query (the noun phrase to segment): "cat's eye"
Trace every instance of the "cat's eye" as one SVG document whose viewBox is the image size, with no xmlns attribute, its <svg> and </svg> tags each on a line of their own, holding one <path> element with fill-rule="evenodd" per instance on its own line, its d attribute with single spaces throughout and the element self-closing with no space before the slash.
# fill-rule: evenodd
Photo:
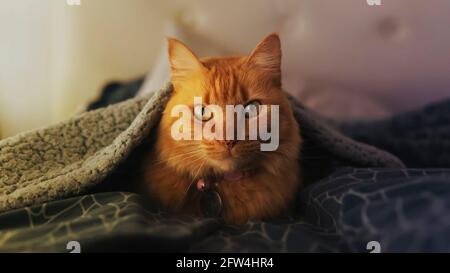
<svg viewBox="0 0 450 273">
<path fill-rule="evenodd" d="M 211 118 L 212 120 L 213 115 L 212 111 L 208 110 L 208 109 L 201 105 L 199 105 L 194 107 L 194 116 L 197 120 L 202 121 L 209 121 Z"/>
<path fill-rule="evenodd" d="M 262 104 L 258 101 L 252 101 L 246 104 L 244 109 L 245 115 L 246 118 L 250 118 L 255 117 L 258 115 L 259 107 Z"/>
</svg>

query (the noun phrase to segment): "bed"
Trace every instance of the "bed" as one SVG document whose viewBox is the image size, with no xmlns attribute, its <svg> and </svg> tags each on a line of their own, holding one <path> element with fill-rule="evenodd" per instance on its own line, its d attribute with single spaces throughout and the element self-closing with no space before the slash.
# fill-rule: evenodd
<svg viewBox="0 0 450 273">
<path fill-rule="evenodd" d="M 240 227 L 224 225 L 220 219 L 176 216 L 148 203 L 143 196 L 114 187 L 91 187 L 86 191 L 72 192 L 70 196 L 5 210 L 0 215 L 0 252 L 69 252 L 73 250 L 69 242 L 78 242 L 82 252 L 258 252 L 450 252 L 450 100 L 445 100 L 418 110 L 383 120 L 368 122 L 342 123 L 330 122 L 330 126 L 346 137 L 373 146 L 390 153 L 405 164 L 368 164 L 356 164 L 350 160 L 340 160 L 340 164 L 327 163 L 327 171 L 323 171 L 298 193 L 298 200 L 295 204 L 296 213 L 287 218 L 270 221 L 252 222 Z M 113 85 L 90 110 L 124 100 L 111 101 L 104 97 L 115 92 L 128 92 L 130 98 L 140 86 L 134 82 Z M 310 156 L 305 165 L 314 169 L 318 165 L 314 156 Z M 318 159 L 328 156 L 319 149 L 314 152 Z M 378 150 L 366 150 L 374 153 Z"/>
</svg>

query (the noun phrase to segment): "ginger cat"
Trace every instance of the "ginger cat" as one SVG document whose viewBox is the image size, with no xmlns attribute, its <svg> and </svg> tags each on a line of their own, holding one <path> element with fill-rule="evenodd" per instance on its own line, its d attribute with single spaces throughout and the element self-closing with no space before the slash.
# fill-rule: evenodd
<svg viewBox="0 0 450 273">
<path fill-rule="evenodd" d="M 169 39 L 169 54 L 174 92 L 167 105 L 157 130 L 157 136 L 154 148 L 145 159 L 143 164 L 144 184 L 153 199 L 169 210 L 197 215 L 205 215 L 203 211 L 205 206 L 213 206 L 212 210 L 217 210 L 217 214 L 229 224 L 243 224 L 250 220 L 266 219 L 284 214 L 293 200 L 300 184 L 299 155 L 301 144 L 299 128 L 287 99 L 281 87 L 281 44 L 277 34 L 271 34 L 262 40 L 248 57 L 223 57 L 199 59 L 186 45 L 176 39 Z M 262 139 L 252 140 L 176 140 L 172 137 L 171 128 L 177 119 L 170 114 L 175 105 L 188 105 L 191 110 L 190 114 L 195 123 L 195 118 L 203 122 L 210 119 L 204 111 L 203 106 L 211 104 L 223 106 L 232 105 L 254 106 L 265 105 L 279 105 L 279 146 L 275 151 L 260 151 Z M 204 105 L 196 112 L 193 97 L 201 97 Z M 207 192 L 212 193 L 213 205 L 201 198 Z M 234 121 L 229 123 L 225 121 L 224 128 L 236 125 Z M 269 128 L 273 125 L 269 119 Z"/>
</svg>

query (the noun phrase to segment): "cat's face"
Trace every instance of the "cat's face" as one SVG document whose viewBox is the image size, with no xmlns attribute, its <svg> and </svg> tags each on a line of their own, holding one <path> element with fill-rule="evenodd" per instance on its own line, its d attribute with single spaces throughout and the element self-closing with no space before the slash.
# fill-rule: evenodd
<svg viewBox="0 0 450 273">
<path fill-rule="evenodd" d="M 279 119 L 274 121 L 279 123 L 280 145 L 281 150 L 286 144 L 282 135 L 289 135 L 289 123 L 284 121 L 291 113 L 281 89 L 281 75 L 280 71 L 281 53 L 280 42 L 278 36 L 274 34 L 264 39 L 254 50 L 250 56 L 242 57 L 234 57 L 199 59 L 182 43 L 173 39 L 169 39 L 169 53 L 172 72 L 172 82 L 174 86 L 174 93 L 167 106 L 162 119 L 162 126 L 160 151 L 163 158 L 173 167 L 183 172 L 188 172 L 193 179 L 209 175 L 224 175 L 231 172 L 250 170 L 256 168 L 265 161 L 270 160 L 269 156 L 276 156 L 279 151 L 269 152 L 261 151 L 261 139 L 249 140 L 249 123 L 256 123 L 263 118 L 267 121 L 269 131 L 273 126 L 269 107 L 267 112 L 258 112 L 256 107 L 260 105 L 279 105 Z M 208 123 L 213 124 L 212 131 L 218 130 L 218 126 L 222 127 L 223 136 L 225 137 L 226 131 L 233 127 L 234 139 L 211 139 L 203 136 L 198 140 L 174 140 L 172 134 L 172 127 L 179 117 L 171 117 L 172 109 L 178 105 L 186 105 L 190 108 L 192 137 L 196 136 L 193 127 L 195 122 L 200 123 L 204 126 Z M 237 140 L 237 120 L 227 118 L 226 105 L 231 106 L 242 105 L 245 114 L 249 114 L 245 117 L 245 140 Z M 222 111 L 212 113 L 204 110 L 207 105 L 218 105 Z M 223 123 L 213 123 L 218 114 L 222 114 Z M 194 97 L 201 98 L 202 104 L 197 106 L 194 102 Z"/>
<path fill-rule="evenodd" d="M 259 43 L 249 56 L 199 59 L 182 43 L 173 39 L 169 39 L 169 52 L 174 92 L 165 109 L 159 128 L 156 149 L 158 156 L 158 162 L 163 162 L 179 175 L 188 178 L 184 182 L 176 178 L 165 186 L 163 177 L 171 174 L 164 173 L 154 188 L 166 205 L 177 207 L 184 198 L 192 183 L 200 179 L 214 177 L 222 183 L 216 183 L 216 189 L 223 198 L 225 211 L 224 217 L 232 222 L 239 222 L 251 218 L 271 215 L 283 208 L 292 198 L 296 183 L 297 163 L 300 142 L 298 127 L 288 101 L 281 88 L 281 50 L 278 35 L 272 34 Z M 260 135 L 249 140 L 250 124 L 256 125 L 258 129 L 262 121 L 267 122 L 267 131 L 276 132 L 270 136 L 277 139 L 276 149 L 268 151 L 261 149 L 262 145 L 268 143 L 267 139 L 262 140 Z M 186 106 L 189 123 L 176 127 L 175 132 L 189 131 L 190 140 L 176 140 L 173 129 L 181 117 L 173 114 L 173 110 L 180 105 Z M 244 115 L 240 117 L 244 122 L 244 140 L 237 139 L 238 125 L 238 115 L 232 114 L 230 119 L 226 112 L 226 106 L 242 106 Z M 221 129 L 225 139 L 216 139 L 205 136 L 205 130 L 201 130 L 202 136 L 196 140 L 195 123 L 202 129 L 210 125 L 210 133 Z M 216 120 L 218 112 L 209 112 L 204 108 L 210 105 L 215 105 L 221 110 L 222 124 Z M 257 111 L 259 105 L 279 107 L 276 116 L 271 108 L 266 112 Z M 226 133 L 229 128 L 233 129 L 232 140 Z M 195 97 L 201 99 L 201 105 L 194 101 Z M 244 181 L 244 183 L 226 183 L 230 181 Z M 241 200 L 253 200 L 243 204 Z M 237 180 L 243 174 L 250 174 Z"/>
<path fill-rule="evenodd" d="M 248 140 L 250 122 L 256 123 L 263 118 L 267 121 L 269 130 L 271 126 L 271 112 L 259 113 L 254 109 L 260 105 L 278 105 L 282 107 L 286 107 L 280 84 L 280 67 L 281 55 L 280 42 L 277 35 L 271 35 L 262 41 L 249 57 L 238 57 L 214 58 L 200 60 L 182 43 L 174 39 L 169 40 L 169 52 L 172 69 L 172 80 L 174 87 L 174 94 L 169 103 L 164 114 L 162 123 L 167 140 L 162 151 L 171 162 L 179 168 L 190 170 L 193 177 L 212 173 L 217 174 L 252 168 L 259 164 L 265 152 L 261 150 L 261 140 Z M 204 137 L 200 140 L 172 140 L 168 134 L 177 118 L 170 115 L 172 107 L 182 104 L 189 106 L 192 114 L 192 129 L 195 122 L 207 123 L 211 117 L 210 113 L 204 113 L 203 107 L 210 105 L 216 105 L 221 107 L 223 115 L 222 132 L 225 137 L 227 127 L 234 127 L 234 140 L 225 140 L 209 139 Z M 237 140 L 237 119 L 227 119 L 225 111 L 227 105 L 242 105 L 245 113 L 251 112 L 245 120 L 245 130 L 246 140 Z M 194 97 L 202 98 L 202 105 L 194 105 Z M 280 123 L 280 133 L 287 129 Z M 284 110 L 280 109 L 280 117 L 281 123 Z"/>
</svg>

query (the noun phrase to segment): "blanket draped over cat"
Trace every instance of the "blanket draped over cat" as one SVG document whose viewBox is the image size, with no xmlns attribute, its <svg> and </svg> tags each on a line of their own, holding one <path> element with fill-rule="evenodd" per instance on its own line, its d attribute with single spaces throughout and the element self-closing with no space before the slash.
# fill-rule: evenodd
<svg viewBox="0 0 450 273">
<path fill-rule="evenodd" d="M 55 125 L 25 133 L 0 141 L 0 212 L 40 204 L 50 201 L 91 192 L 94 187 L 101 185 L 107 189 L 109 178 L 117 174 L 116 170 L 127 162 L 133 153 L 151 133 L 159 119 L 172 90 L 173 85 L 169 84 L 150 96 L 131 99 L 108 107 L 85 113 Z M 402 167 L 403 163 L 393 155 L 369 145 L 352 140 L 335 129 L 331 123 L 324 120 L 291 98 L 290 100 L 297 120 L 300 125 L 304 146 L 301 162 L 306 180 L 312 182 L 330 173 L 335 166 L 377 167 Z M 122 180 L 124 184 L 130 181 Z"/>
</svg>

